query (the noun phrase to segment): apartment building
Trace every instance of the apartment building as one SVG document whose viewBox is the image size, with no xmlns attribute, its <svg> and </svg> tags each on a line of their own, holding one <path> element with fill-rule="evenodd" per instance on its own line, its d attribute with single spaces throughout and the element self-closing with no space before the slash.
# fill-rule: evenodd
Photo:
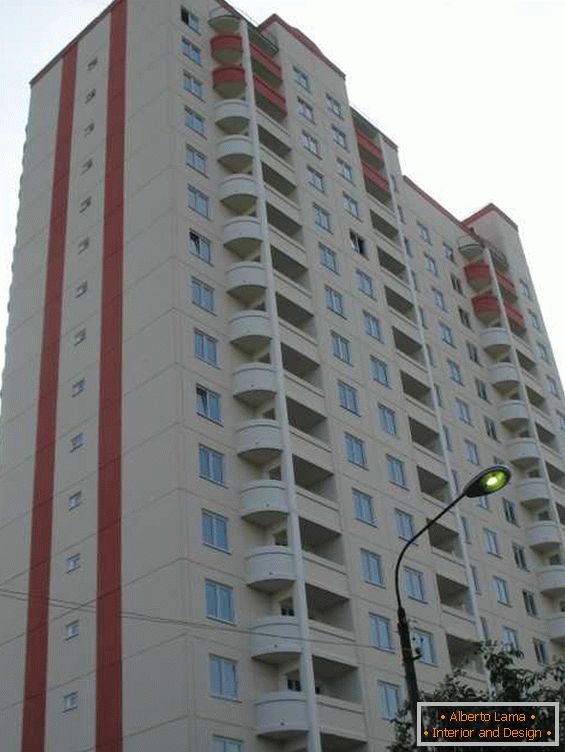
<svg viewBox="0 0 565 752">
<path fill-rule="evenodd" d="M 312 41 L 275 14 L 256 27 L 223 1 L 117 0 L 32 80 L 3 381 L 0 534 L 0 732 L 3 752 L 330 752 L 385 749 L 404 692 L 391 573 L 401 546 L 483 467 L 499 461 L 512 466 L 513 481 L 501 494 L 462 502 L 411 549 L 401 575 L 405 603 L 421 657 L 416 666 L 422 689 L 430 688 L 451 668 L 466 663 L 475 682 L 486 678 L 472 652 L 472 641 L 486 637 L 521 647 L 530 668 L 562 655 L 565 642 L 565 489 L 563 393 L 515 222 L 492 204 L 461 222 L 402 173 L 396 145 L 349 104 L 344 74 Z"/>
</svg>

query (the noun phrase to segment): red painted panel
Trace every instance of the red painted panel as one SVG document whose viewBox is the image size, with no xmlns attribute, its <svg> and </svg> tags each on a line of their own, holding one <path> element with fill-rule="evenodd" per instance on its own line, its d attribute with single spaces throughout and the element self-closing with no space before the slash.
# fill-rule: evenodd
<svg viewBox="0 0 565 752">
<path fill-rule="evenodd" d="M 485 313 L 498 312 L 499 308 L 498 301 L 495 295 L 488 293 L 475 296 L 471 299 L 476 316 L 480 317 L 480 314 Z"/>
<path fill-rule="evenodd" d="M 77 48 L 74 44 L 66 52 L 63 58 L 56 141 L 47 258 L 43 327 L 39 385 L 31 529 L 31 541 L 27 624 L 22 732 L 22 752 L 44 752 L 48 651 L 48 628 L 52 534 L 56 423 L 65 249 L 76 70 Z"/>
<path fill-rule="evenodd" d="M 501 287 L 504 290 L 516 298 L 516 289 L 514 284 L 510 278 L 502 272 L 496 269 L 496 276 Z"/>
<path fill-rule="evenodd" d="M 376 170 L 369 165 L 364 162 L 362 162 L 363 173 L 366 179 L 372 182 L 382 190 L 390 194 L 390 190 L 388 180 Z"/>
<path fill-rule="evenodd" d="M 242 39 L 240 34 L 217 34 L 211 40 L 211 48 L 212 56 L 216 51 L 231 50 L 242 51 Z"/>
<path fill-rule="evenodd" d="M 371 139 L 362 132 L 357 129 L 355 130 L 358 144 L 361 148 L 375 157 L 381 162 L 384 162 L 383 157 L 382 151 L 378 145 L 374 143 Z"/>
<path fill-rule="evenodd" d="M 245 81 L 245 74 L 244 69 L 240 66 L 223 66 L 213 70 L 213 81 L 214 87 L 223 83 L 237 83 Z"/>
<path fill-rule="evenodd" d="M 255 76 L 253 78 L 256 91 L 270 101 L 274 105 L 280 109 L 281 113 L 286 114 L 286 99 L 273 89 L 261 79 Z"/>
<path fill-rule="evenodd" d="M 255 44 L 250 44 L 251 57 L 262 66 L 266 69 L 276 78 L 280 81 L 282 81 L 282 71 L 281 67 L 259 48 Z"/>
<path fill-rule="evenodd" d="M 490 280 L 490 272 L 488 264 L 485 262 L 480 261 L 467 264 L 464 268 L 465 274 L 467 281 L 471 282 L 475 280 L 483 280 L 487 281 Z"/>
</svg>

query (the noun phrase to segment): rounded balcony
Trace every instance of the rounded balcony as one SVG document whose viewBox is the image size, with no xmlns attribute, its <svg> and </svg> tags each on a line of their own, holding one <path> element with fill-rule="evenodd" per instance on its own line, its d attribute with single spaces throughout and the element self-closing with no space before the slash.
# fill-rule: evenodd
<svg viewBox="0 0 565 752">
<path fill-rule="evenodd" d="M 461 238 L 458 243 L 458 247 L 460 252 L 467 260 L 472 261 L 482 256 L 483 252 L 483 248 L 479 241 L 469 238 Z"/>
<path fill-rule="evenodd" d="M 561 543 L 561 540 L 559 528 L 553 520 L 540 520 L 527 527 L 526 534 L 528 544 L 531 548 L 542 551 L 552 548 Z"/>
<path fill-rule="evenodd" d="M 248 354 L 253 354 L 268 346 L 272 336 L 270 317 L 267 313 L 260 311 L 246 311 L 232 316 L 228 323 L 228 337 L 230 342 Z"/>
<path fill-rule="evenodd" d="M 504 392 L 516 387 L 519 383 L 519 376 L 516 368 L 511 363 L 501 363 L 489 368 L 489 375 L 491 384 L 501 391 Z"/>
<path fill-rule="evenodd" d="M 537 574 L 540 592 L 551 596 L 562 595 L 565 591 L 565 565 L 559 565 L 547 566 L 538 570 Z"/>
<path fill-rule="evenodd" d="M 255 621 L 250 628 L 250 651 L 252 657 L 265 663 L 277 665 L 296 659 L 301 653 L 300 631 L 297 617 L 276 615 L 261 618 Z"/>
<path fill-rule="evenodd" d="M 238 33 L 222 33 L 214 36 L 211 40 L 211 55 L 216 61 L 224 65 L 231 65 L 240 61 L 242 56 L 242 52 L 243 48 L 241 35 Z"/>
<path fill-rule="evenodd" d="M 224 225 L 223 230 L 223 240 L 225 247 L 232 251 L 241 257 L 246 258 L 257 250 L 261 243 L 263 238 L 263 232 L 260 221 L 253 217 L 239 217 L 231 220 Z"/>
<path fill-rule="evenodd" d="M 538 507 L 548 502 L 550 498 L 550 492 L 546 481 L 540 478 L 528 478 L 517 482 L 514 487 L 515 496 L 518 501 L 527 507 Z"/>
<path fill-rule="evenodd" d="M 218 195 L 223 204 L 236 214 L 244 214 L 251 210 L 255 205 L 258 197 L 258 190 L 256 182 L 254 178 L 246 175 L 235 175 L 225 179 L 220 183 Z"/>
<path fill-rule="evenodd" d="M 266 273 L 264 265 L 257 262 L 241 262 L 230 266 L 227 271 L 226 289 L 229 294 L 243 303 L 248 304 L 255 300 L 267 288 Z"/>
<path fill-rule="evenodd" d="M 263 464 L 272 460 L 282 452 L 282 433 L 279 423 L 275 420 L 263 418 L 257 418 L 245 422 L 239 425 L 235 433 L 235 446 L 236 452 L 240 457 L 256 464 Z"/>
<path fill-rule="evenodd" d="M 246 484 L 240 489 L 240 502 L 241 516 L 248 521 L 263 527 L 268 527 L 285 519 L 288 513 L 285 484 L 280 481 L 263 479 L 258 481 L 253 481 Z"/>
<path fill-rule="evenodd" d="M 516 430 L 528 423 L 529 417 L 527 408 L 522 400 L 507 400 L 497 405 L 497 409 L 498 417 L 501 423 L 511 430 Z"/>
<path fill-rule="evenodd" d="M 247 171 L 252 164 L 253 156 L 253 146 L 250 138 L 242 135 L 234 135 L 224 138 L 218 142 L 216 152 L 218 161 L 228 170 L 233 173 L 239 173 Z"/>
<path fill-rule="evenodd" d="M 528 437 L 522 438 L 514 439 L 506 443 L 509 460 L 518 467 L 525 468 L 530 467 L 541 459 L 536 442 L 534 439 Z"/>
<path fill-rule="evenodd" d="M 256 733 L 260 736 L 282 740 L 304 734 L 308 731 L 309 725 L 307 711 L 306 698 L 303 693 L 286 691 L 263 693 L 255 703 L 256 721 Z"/>
<path fill-rule="evenodd" d="M 232 14 L 222 7 L 219 7 L 211 11 L 208 23 L 212 29 L 218 33 L 232 33 L 239 29 L 240 20 L 239 17 Z"/>
<path fill-rule="evenodd" d="M 246 558 L 246 580 L 247 584 L 264 592 L 272 593 L 288 587 L 295 580 L 294 567 L 294 560 L 292 550 L 283 546 L 272 545 L 253 548 Z"/>
<path fill-rule="evenodd" d="M 245 90 L 246 83 L 244 70 L 241 66 L 235 65 L 230 66 L 224 66 L 214 69 L 213 74 L 213 87 L 220 96 L 227 99 L 240 97 Z"/>
<path fill-rule="evenodd" d="M 232 390 L 233 396 L 246 404 L 253 406 L 258 406 L 274 396 L 276 392 L 276 382 L 274 370 L 272 364 L 256 363 L 249 363 L 238 367 L 234 371 L 232 377 Z"/>
<path fill-rule="evenodd" d="M 225 132 L 231 134 L 239 134 L 245 130 L 249 124 L 249 106 L 247 102 L 239 99 L 227 99 L 217 104 L 215 110 L 215 121 L 219 128 Z"/>
<path fill-rule="evenodd" d="M 464 268 L 465 276 L 468 283 L 475 291 L 482 291 L 486 289 L 490 286 L 490 272 L 488 264 L 482 261 L 478 261 L 466 265 Z"/>
<path fill-rule="evenodd" d="M 510 348 L 511 344 L 510 336 L 507 330 L 501 327 L 490 327 L 483 330 L 480 334 L 480 343 L 482 347 L 491 357 L 498 358 Z"/>
<path fill-rule="evenodd" d="M 475 314 L 480 321 L 487 325 L 492 324 L 495 320 L 500 319 L 500 308 L 497 297 L 491 293 L 481 293 L 483 294 L 475 295 L 471 300 Z"/>
<path fill-rule="evenodd" d="M 546 622 L 548 636 L 552 640 L 560 642 L 565 642 L 565 613 L 561 613 L 547 617 Z"/>
</svg>

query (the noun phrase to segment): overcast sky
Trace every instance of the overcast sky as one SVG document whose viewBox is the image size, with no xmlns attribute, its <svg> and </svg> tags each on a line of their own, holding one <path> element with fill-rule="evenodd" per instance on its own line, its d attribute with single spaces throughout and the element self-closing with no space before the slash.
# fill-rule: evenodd
<svg viewBox="0 0 565 752">
<path fill-rule="evenodd" d="M 493 200 L 517 222 L 560 370 L 565 379 L 565 317 L 563 203 L 565 198 L 560 176 L 565 176 L 565 103 L 563 79 L 565 70 L 565 0 L 349 0 L 341 3 L 323 0 L 240 0 L 239 8 L 258 22 L 275 12 L 308 34 L 346 74 L 351 102 L 399 145 L 402 170 L 460 219 Z M 0 183 L 0 365 L 4 359 L 4 339 L 11 261 L 14 242 L 23 141 L 29 100 L 28 80 L 108 4 L 105 0 L 2 0 L 0 7 L 0 90 L 1 94 L 0 141 L 2 160 Z"/>
</svg>

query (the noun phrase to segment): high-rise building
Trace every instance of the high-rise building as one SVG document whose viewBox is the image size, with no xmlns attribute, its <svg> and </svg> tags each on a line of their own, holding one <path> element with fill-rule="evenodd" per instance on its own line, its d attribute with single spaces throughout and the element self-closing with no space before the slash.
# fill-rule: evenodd
<svg viewBox="0 0 565 752">
<path fill-rule="evenodd" d="M 515 223 L 493 204 L 460 222 L 402 173 L 395 144 L 349 104 L 343 73 L 306 36 L 274 14 L 257 28 L 222 1 L 117 0 L 32 80 L 3 383 L 0 533 L 0 733 L 2 752 L 328 752 L 384 749 L 404 690 L 391 574 L 400 547 L 481 468 L 500 461 L 513 467 L 513 482 L 499 495 L 464 501 L 412 548 L 401 573 L 406 606 L 421 655 L 416 669 L 424 690 L 466 660 L 474 681 L 486 681 L 471 647 L 482 636 L 520 646 L 530 668 L 563 654 L 565 639 L 565 488 L 563 392 Z"/>
</svg>

